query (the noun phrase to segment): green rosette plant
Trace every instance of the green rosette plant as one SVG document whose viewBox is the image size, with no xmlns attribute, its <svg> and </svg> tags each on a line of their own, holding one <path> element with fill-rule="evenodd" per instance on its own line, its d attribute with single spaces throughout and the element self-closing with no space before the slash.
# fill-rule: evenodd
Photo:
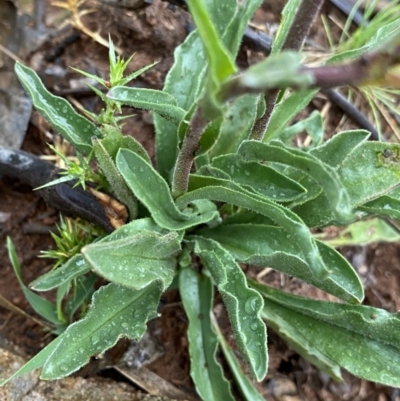
<svg viewBox="0 0 400 401">
<path fill-rule="evenodd" d="M 91 306 L 81 319 L 59 330 L 60 335 L 14 375 L 41 367 L 41 378 L 51 380 L 69 375 L 112 346 L 122 337 L 138 340 L 144 335 L 147 321 L 156 317 L 161 294 L 173 286 L 178 287 L 189 322 L 188 333 L 192 377 L 200 398 L 209 401 L 234 400 L 215 353 L 220 346 L 244 400 L 262 399 L 244 373 L 236 357 L 223 337 L 212 315 L 214 290 L 218 291 L 226 308 L 237 347 L 252 377 L 259 381 L 265 379 L 268 363 L 267 326 L 271 327 L 298 353 L 336 380 L 341 380 L 341 367 L 362 378 L 392 386 L 400 386 L 400 315 L 363 305 L 363 288 L 355 270 L 336 250 L 314 236 L 311 229 L 332 225 L 343 226 L 371 216 L 400 217 L 400 145 L 368 141 L 369 133 L 362 130 L 343 132 L 324 142 L 322 117 L 316 112 L 296 126 L 287 127 L 292 118 L 307 105 L 318 89 L 347 84 L 360 85 L 384 78 L 387 70 L 398 63 L 398 30 L 377 32 L 368 45 L 357 51 L 355 57 L 313 68 L 302 65 L 298 51 L 321 2 L 291 0 L 287 4 L 270 57 L 240 73 L 235 61 L 244 30 L 262 0 L 188 0 L 188 6 L 197 27 L 175 51 L 175 62 L 168 74 L 163 92 L 126 86 L 137 74 L 123 78 L 121 71 L 128 65 L 116 57 L 110 45 L 111 78 L 107 96 L 96 90 L 108 107 L 98 116 L 91 116 L 99 125 L 76 113 L 66 101 L 49 93 L 32 70 L 17 63 L 15 70 L 35 106 L 83 157 L 94 157 L 112 192 L 129 210 L 129 221 L 112 233 L 84 246 L 66 263 L 35 280 L 30 286 L 37 291 L 66 288 L 75 280 L 100 276 L 110 283 L 90 292 Z M 302 280 L 338 298 L 342 302 L 328 302 L 296 296 L 247 278 L 240 264 L 250 264 L 260 269 L 270 267 Z M 156 168 L 139 142 L 122 135 L 115 115 L 122 105 L 153 111 L 156 133 Z M 308 148 L 292 147 L 290 138 L 306 128 L 313 140 Z M 293 28 L 300 19 L 303 28 L 300 40 L 293 41 Z M 10 241 L 9 247 L 14 265 L 18 262 Z"/>
</svg>

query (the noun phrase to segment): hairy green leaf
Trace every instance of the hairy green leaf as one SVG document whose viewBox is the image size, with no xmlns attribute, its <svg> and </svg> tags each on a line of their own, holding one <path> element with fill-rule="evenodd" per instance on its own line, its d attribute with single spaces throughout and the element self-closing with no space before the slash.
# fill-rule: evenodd
<svg viewBox="0 0 400 401">
<path fill-rule="evenodd" d="M 151 89 L 118 86 L 114 87 L 106 95 L 110 99 L 132 107 L 153 111 L 169 121 L 177 125 L 182 121 L 185 116 L 185 110 L 177 106 L 176 99 L 171 95 L 165 92 Z"/>
<path fill-rule="evenodd" d="M 354 209 L 358 209 L 364 204 L 387 194 L 400 185 L 400 145 L 375 142 L 365 142 L 358 146 L 341 162 L 336 170 L 344 187 L 350 198 L 351 204 Z M 322 194 L 309 202 L 292 209 L 303 218 L 310 227 L 318 227 L 326 225 L 334 221 L 335 217 L 330 210 L 328 197 Z"/>
<path fill-rule="evenodd" d="M 31 288 L 37 291 L 47 291 L 69 282 L 78 277 L 90 271 L 90 267 L 85 260 L 82 254 L 75 255 L 62 266 L 54 270 L 52 270 L 33 281 L 30 285 Z M 156 231 L 160 233 L 166 234 L 167 232 L 156 225 L 152 219 L 148 218 L 138 219 L 124 225 L 105 237 L 98 240 L 99 243 L 125 239 L 138 234 L 143 231 Z"/>
<path fill-rule="evenodd" d="M 180 242 L 178 238 L 178 234 L 174 232 L 165 235 L 161 235 L 147 230 L 133 236 L 123 239 L 88 245 L 82 249 L 82 254 L 95 272 L 112 282 L 127 287 L 134 289 L 141 289 L 147 286 L 156 280 L 163 291 L 171 284 L 174 274 L 176 263 L 176 255 L 180 250 Z"/>
<path fill-rule="evenodd" d="M 124 337 L 138 341 L 143 335 L 146 329 L 146 322 L 157 316 L 157 308 L 161 292 L 158 283 L 154 283 L 140 290 L 134 290 L 114 284 L 110 284 L 102 287 L 94 293 L 91 307 L 83 319 L 70 325 L 64 333 L 57 347 L 44 364 L 41 375 L 41 379 L 50 380 L 62 378 L 74 372 L 87 363 L 91 356 L 100 354 L 116 344 L 119 338 Z"/>
<path fill-rule="evenodd" d="M 328 271 L 321 258 L 317 246 L 308 229 L 299 217 L 288 209 L 264 198 L 249 193 L 234 183 L 224 180 L 219 180 L 213 178 L 209 180 L 213 185 L 203 187 L 189 192 L 177 199 L 177 205 L 183 207 L 189 203 L 199 199 L 206 199 L 228 203 L 250 210 L 268 217 L 276 223 L 286 229 L 289 238 L 287 239 L 297 243 L 303 254 L 305 259 L 310 266 L 312 270 L 320 279 L 324 279 L 328 275 Z M 201 177 L 206 181 L 210 177 Z"/>
<path fill-rule="evenodd" d="M 47 291 L 69 282 L 78 277 L 90 271 L 90 267 L 83 258 L 84 257 L 80 254 L 75 255 L 59 268 L 51 270 L 39 277 L 35 280 L 31 282 L 29 286 L 36 291 Z"/>
<path fill-rule="evenodd" d="M 120 201 L 128 208 L 130 221 L 137 217 L 137 202 L 134 196 L 126 184 L 116 167 L 112 158 L 103 145 L 101 140 L 93 136 L 92 141 L 93 149 L 96 159 L 101 170 L 104 174 L 113 192 Z"/>
<path fill-rule="evenodd" d="M 262 299 L 257 292 L 249 288 L 247 285 L 245 276 L 239 265 L 236 263 L 231 255 L 215 241 L 195 236 L 190 238 L 194 239 L 195 245 L 194 252 L 199 255 L 205 266 L 209 269 L 218 289 L 222 296 L 230 319 L 234 337 L 241 353 L 248 364 L 251 371 L 257 380 L 262 380 L 267 373 L 268 357 L 266 346 L 266 329 L 259 315 L 263 305 Z"/>
<path fill-rule="evenodd" d="M 227 224 L 208 229 L 203 229 L 196 232 L 197 234 L 217 241 L 224 248 L 239 262 L 264 268 L 269 267 L 274 268 L 287 274 L 301 279 L 347 302 L 360 303 L 364 296 L 361 282 L 353 268 L 338 252 L 321 242 L 317 241 L 318 248 L 325 265 L 330 272 L 329 276 L 323 281 L 313 274 L 297 244 L 288 240 L 287 232 L 282 228 L 273 226 L 249 224 Z"/>
<path fill-rule="evenodd" d="M 208 222 L 218 217 L 218 212 L 214 209 L 198 215 L 190 210 L 182 212 L 178 209 L 173 200 L 168 185 L 165 181 L 150 164 L 134 153 L 125 149 L 121 149 L 118 154 L 116 160 L 117 167 L 134 194 L 148 209 L 157 224 L 162 227 L 171 230 L 183 230 L 189 227 Z"/>
<path fill-rule="evenodd" d="M 285 202 L 292 201 L 297 198 L 302 194 L 306 192 L 305 188 L 284 175 L 269 167 L 256 162 L 250 162 L 244 159 L 239 154 L 227 154 L 213 159 L 211 165 L 229 174 L 231 180 L 253 190 L 258 194 L 278 202 Z"/>
<path fill-rule="evenodd" d="M 210 313 L 212 313 L 213 299 L 213 286 L 210 278 L 199 274 L 190 267 L 181 269 L 179 276 L 179 290 L 184 308 L 189 320 L 188 334 L 189 346 L 189 352 L 191 359 L 191 376 L 195 384 L 198 394 L 205 400 L 213 401 L 228 400 L 234 400 L 230 391 L 230 387 L 229 383 L 224 376 L 222 366 L 216 361 L 216 354 L 218 343 L 216 336 L 211 327 Z"/>
<path fill-rule="evenodd" d="M 35 107 L 48 121 L 54 128 L 58 132 L 73 145 L 75 149 L 84 154 L 88 154 L 91 150 L 91 138 L 94 136 L 101 136 L 100 131 L 87 119 L 76 112 L 70 104 L 63 98 L 52 95 L 45 87 L 38 76 L 33 70 L 19 63 L 15 63 L 15 71 L 21 83 L 30 96 Z"/>
<path fill-rule="evenodd" d="M 291 27 L 297 12 L 299 5 L 300 7 L 301 0 L 289 0 L 286 4 L 282 12 L 282 16 L 278 31 L 275 36 L 272 46 L 271 53 L 272 54 L 278 53 L 281 49 L 288 33 Z"/>
<path fill-rule="evenodd" d="M 301 170 L 312 177 L 323 189 L 329 200 L 330 206 L 338 221 L 347 222 L 354 219 L 349 197 L 336 171 L 332 168 L 311 155 L 296 149 L 286 147 L 277 141 L 270 144 L 261 144 L 255 141 L 244 141 L 239 149 L 239 153 L 248 160 L 264 162 L 274 162 L 289 165 Z"/>
<path fill-rule="evenodd" d="M 272 311 L 281 318 L 281 323 L 284 328 L 288 326 L 301 333 L 308 341 L 308 345 L 312 347 L 333 362 L 343 367 L 351 373 L 364 379 L 377 382 L 396 387 L 400 386 L 400 322 L 399 313 L 392 314 L 381 309 L 365 306 L 358 306 L 314 300 L 293 295 L 272 288 L 251 283 L 252 287 L 257 288 L 265 298 L 265 309 Z"/>
<path fill-rule="evenodd" d="M 265 400 L 260 394 L 249 379 L 245 374 L 242 369 L 239 362 L 236 357 L 234 351 L 230 348 L 222 334 L 215 319 L 214 318 L 213 322 L 213 327 L 216 332 L 224 357 L 228 364 L 230 370 L 233 376 L 237 386 L 244 400 L 245 401 L 263 401 Z"/>
</svg>

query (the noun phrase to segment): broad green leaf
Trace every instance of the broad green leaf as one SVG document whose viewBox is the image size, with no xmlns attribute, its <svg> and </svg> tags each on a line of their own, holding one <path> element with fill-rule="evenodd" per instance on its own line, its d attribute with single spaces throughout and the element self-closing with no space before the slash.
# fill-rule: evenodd
<svg viewBox="0 0 400 401">
<path fill-rule="evenodd" d="M 267 372 L 268 361 L 267 346 L 267 338 L 266 329 L 259 315 L 263 305 L 262 299 L 258 293 L 247 286 L 246 278 L 240 267 L 229 253 L 216 242 L 212 240 L 195 236 L 190 238 L 195 242 L 194 251 L 201 259 L 204 264 L 209 270 L 222 297 L 228 313 L 232 328 L 234 337 L 240 351 L 243 357 L 249 365 L 250 370 L 256 379 L 260 381 L 264 378 Z"/>
<path fill-rule="evenodd" d="M 132 107 L 153 111 L 177 126 L 185 116 L 185 110 L 177 106 L 176 99 L 171 95 L 165 92 L 151 89 L 116 86 L 108 92 L 107 97 L 110 99 Z"/>
<path fill-rule="evenodd" d="M 177 105 L 186 111 L 190 109 L 199 95 L 204 86 L 207 61 L 203 50 L 203 46 L 197 30 L 187 36 L 183 44 L 176 48 L 174 55 L 174 64 L 167 75 L 163 91 L 174 96 L 177 101 Z M 170 174 L 174 167 L 178 150 L 178 137 L 176 127 L 168 121 L 155 114 L 154 119 L 156 131 L 156 155 L 158 170 L 162 177 L 170 182 Z M 215 25 L 220 35 L 226 30 L 226 26 L 231 18 L 230 12 L 234 12 L 234 9 L 226 9 L 226 7 L 231 7 L 232 1 L 217 2 L 213 0 L 203 0 Z M 222 14 L 217 11 L 223 9 Z"/>
<path fill-rule="evenodd" d="M 218 138 L 216 143 L 209 153 L 211 158 L 221 155 L 236 152 L 241 142 L 247 138 L 254 122 L 257 109 L 258 96 L 254 95 L 246 95 L 237 99 L 229 106 L 223 116 L 223 120 Z"/>
<path fill-rule="evenodd" d="M 176 263 L 176 256 L 180 249 L 180 242 L 177 233 L 172 232 L 163 236 L 151 231 L 144 231 L 128 238 L 101 243 L 97 243 L 86 246 L 82 249 L 82 254 L 94 271 L 111 282 L 130 288 L 140 290 L 156 280 L 163 291 L 171 284 L 174 274 Z"/>
<path fill-rule="evenodd" d="M 383 220 L 376 218 L 370 220 L 357 222 L 348 226 L 343 230 L 335 238 L 323 240 L 325 243 L 334 247 L 347 246 L 366 245 L 378 242 L 396 242 L 400 241 L 400 233 Z"/>
<path fill-rule="evenodd" d="M 302 0 L 289 0 L 286 4 L 282 12 L 282 16 L 280 24 L 272 45 L 271 54 L 278 53 L 282 48 L 284 42 L 286 38 L 288 32 L 293 22 L 297 12 L 299 6 Z"/>
<path fill-rule="evenodd" d="M 256 162 L 251 162 L 247 161 L 237 154 L 227 154 L 213 159 L 212 166 L 216 167 L 227 173 L 234 182 L 250 188 L 261 195 L 278 202 L 286 202 L 291 201 L 297 198 L 302 194 L 306 192 L 305 188 L 284 175 L 269 167 Z"/>
<path fill-rule="evenodd" d="M 323 280 L 319 279 L 312 271 L 305 260 L 301 250 L 296 243 L 288 241 L 287 231 L 279 227 L 255 224 L 227 224 L 208 229 L 198 230 L 196 234 L 215 240 L 239 262 L 264 268 L 268 266 L 300 279 L 350 303 L 360 303 L 364 297 L 362 285 L 358 276 L 350 264 L 339 253 L 322 242 L 317 241 L 318 248 L 325 265 L 330 272 L 329 276 Z"/>
<path fill-rule="evenodd" d="M 78 254 L 74 256 L 63 265 L 57 269 L 49 271 L 35 280 L 30 285 L 31 288 L 37 291 L 47 291 L 69 282 L 90 271 L 90 267 L 84 259 L 82 254 Z M 99 239 L 99 243 L 125 239 L 140 233 L 145 230 L 150 231 L 157 231 L 166 234 L 161 228 L 156 225 L 152 219 L 148 218 L 138 219 L 124 225 L 105 237 Z"/>
<path fill-rule="evenodd" d="M 334 168 L 338 168 L 340 165 L 349 155 L 356 148 L 364 143 L 370 135 L 369 131 L 361 130 L 355 130 L 353 131 L 347 131 L 336 134 L 322 145 L 309 151 L 315 157 Z"/>
<path fill-rule="evenodd" d="M 136 218 L 138 213 L 137 206 L 137 201 L 117 169 L 112 158 L 103 145 L 101 140 L 93 136 L 92 141 L 93 150 L 99 167 L 105 176 L 109 184 L 112 191 L 119 200 L 128 208 L 129 214 L 129 219 L 132 220 Z"/>
<path fill-rule="evenodd" d="M 233 183 L 227 182 L 229 185 L 226 184 L 226 180 L 219 180 L 219 185 L 214 185 L 201 188 L 189 192 L 177 199 L 177 205 L 183 207 L 189 203 L 199 199 L 207 199 L 216 201 L 229 203 L 255 212 L 266 216 L 271 219 L 277 224 L 286 229 L 289 241 L 293 241 L 297 243 L 303 254 L 304 258 L 312 269 L 313 273 L 321 279 L 325 279 L 328 274 L 328 271 L 322 260 L 317 246 L 308 229 L 299 217 L 288 209 L 271 201 L 253 194 L 246 193 L 239 185 L 235 188 Z M 217 179 L 213 178 L 212 180 L 217 183 Z M 206 179 L 209 177 L 202 177 Z"/>
<path fill-rule="evenodd" d="M 268 287 L 253 283 L 249 283 L 255 288 L 262 293 L 265 299 L 265 310 L 270 310 L 281 318 L 281 324 L 285 328 L 299 332 L 308 340 L 308 345 L 336 364 L 340 365 L 351 373 L 364 379 L 396 387 L 400 387 L 400 322 L 399 313 L 392 314 L 381 309 L 367 306 L 343 304 L 314 300 L 293 295 Z"/>
<path fill-rule="evenodd" d="M 171 230 L 183 230 L 190 227 L 210 221 L 218 217 L 218 212 L 210 210 L 203 214 L 199 215 L 190 211 L 182 212 L 178 209 L 173 200 L 167 183 L 157 172 L 154 168 L 139 156 L 128 150 L 123 149 L 119 151 L 116 160 L 116 165 L 127 184 L 138 199 L 147 207 L 156 223 L 162 227 Z"/>
<path fill-rule="evenodd" d="M 43 366 L 47 360 L 51 355 L 57 347 L 62 339 L 62 334 L 56 338 L 45 347 L 37 354 L 26 363 L 9 377 L 6 379 L 0 380 L 0 387 L 4 385 L 11 380 L 22 375 L 30 372 Z"/>
<path fill-rule="evenodd" d="M 234 399 L 230 391 L 230 387 L 229 383 L 224 376 L 222 366 L 216 361 L 216 354 L 218 343 L 216 336 L 211 327 L 210 313 L 212 313 L 213 299 L 213 286 L 210 278 L 204 275 L 201 275 L 190 267 L 181 269 L 179 276 L 179 289 L 184 309 L 189 319 L 189 325 L 187 330 L 189 343 L 189 352 L 191 360 L 190 372 L 198 393 L 203 400 L 216 401 L 225 400 L 229 401 Z"/>
<path fill-rule="evenodd" d="M 154 283 L 140 290 L 134 290 L 114 284 L 110 284 L 102 287 L 94 293 L 91 307 L 84 318 L 70 325 L 64 333 L 61 340 L 55 350 L 46 361 L 42 370 L 41 378 L 47 380 L 58 379 L 69 375 L 90 361 L 90 357 L 102 353 L 116 344 L 119 338 L 124 337 L 138 341 L 143 335 L 146 329 L 146 322 L 157 316 L 157 308 L 161 292 L 158 284 Z"/>
<path fill-rule="evenodd" d="M 41 316 L 53 324 L 57 326 L 63 323 L 58 319 L 56 307 L 53 303 L 35 293 L 25 286 L 22 279 L 21 266 L 13 243 L 10 237 L 7 237 L 7 241 L 8 255 L 12 265 L 15 274 L 17 278 L 25 297 L 33 309 Z"/>
<path fill-rule="evenodd" d="M 221 33 L 223 34 L 223 41 L 227 48 L 233 56 L 236 56 L 244 34 L 246 28 L 258 7 L 262 4 L 262 0 L 245 0 L 241 2 L 238 2 L 235 13 L 228 26 L 224 27 Z M 220 2 L 223 3 L 228 3 L 226 2 Z"/>
<path fill-rule="evenodd" d="M 212 320 L 213 327 L 217 335 L 219 343 L 223 352 L 226 361 L 233 376 L 237 386 L 244 400 L 245 401 L 265 401 L 265 400 L 256 389 L 253 384 L 243 371 L 237 358 L 235 355 L 234 351 L 230 348 L 222 334 L 215 319 Z"/>
<path fill-rule="evenodd" d="M 336 170 L 344 187 L 350 198 L 351 204 L 354 209 L 359 209 L 364 204 L 387 194 L 392 190 L 399 186 L 400 182 L 400 145 L 375 142 L 365 142 L 355 148 L 340 164 L 338 169 Z M 295 208 L 293 210 L 305 220 L 308 226 L 313 227 L 319 227 L 330 224 L 335 218 L 330 210 L 328 198 L 323 194 L 313 200 Z"/>
<path fill-rule="evenodd" d="M 228 51 L 224 45 L 213 23 L 206 5 L 200 0 L 190 0 L 187 4 L 192 15 L 200 37 L 202 41 L 209 65 L 212 78 L 216 87 L 223 81 L 236 72 L 236 68 L 234 62 L 234 58 Z M 217 16 L 224 12 L 224 2 L 217 2 L 220 8 L 217 12 Z M 234 12 L 236 7 L 229 7 Z"/>
<path fill-rule="evenodd" d="M 339 175 L 349 194 L 352 204 L 357 206 L 378 197 L 386 194 L 400 184 L 400 145 L 396 144 L 388 144 L 377 142 L 367 142 L 355 149 L 343 163 L 338 170 Z"/>
<path fill-rule="evenodd" d="M 80 152 L 87 155 L 91 150 L 91 138 L 94 136 L 101 136 L 100 131 L 87 119 L 76 112 L 70 104 L 63 98 L 52 95 L 45 87 L 35 72 L 19 63 L 15 63 L 15 71 L 21 83 L 30 96 L 35 107 L 48 121 L 54 128 L 58 132 L 66 139 Z"/>
<path fill-rule="evenodd" d="M 276 141 L 270 144 L 264 144 L 254 141 L 244 141 L 239 149 L 239 153 L 248 160 L 264 162 L 275 162 L 291 166 L 301 170 L 312 177 L 323 189 L 329 200 L 330 206 L 338 221 L 347 222 L 354 218 L 349 197 L 336 171 L 313 156 L 296 149 L 286 147 Z"/>
<path fill-rule="evenodd" d="M 324 134 L 324 124 L 320 111 L 315 110 L 306 118 L 289 127 L 285 128 L 280 137 L 281 141 L 290 146 L 290 143 L 294 136 L 304 131 L 312 138 L 311 148 L 314 148 L 321 144 Z"/>
<path fill-rule="evenodd" d="M 269 123 L 262 142 L 268 143 L 273 139 L 279 138 L 282 132 L 289 122 L 299 113 L 305 108 L 314 97 L 319 90 L 304 90 L 290 93 L 290 94 L 275 106 Z"/>
</svg>

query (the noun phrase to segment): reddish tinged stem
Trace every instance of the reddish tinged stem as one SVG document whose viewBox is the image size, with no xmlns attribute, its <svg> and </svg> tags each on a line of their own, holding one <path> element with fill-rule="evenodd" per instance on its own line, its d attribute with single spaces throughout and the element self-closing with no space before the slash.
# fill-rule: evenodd
<svg viewBox="0 0 400 401">
<path fill-rule="evenodd" d="M 188 188 L 189 177 L 193 162 L 199 147 L 199 142 L 202 134 L 208 122 L 203 118 L 200 107 L 198 107 L 191 119 L 189 129 L 183 141 L 175 166 L 172 183 L 172 194 L 175 199 L 184 194 Z"/>
</svg>

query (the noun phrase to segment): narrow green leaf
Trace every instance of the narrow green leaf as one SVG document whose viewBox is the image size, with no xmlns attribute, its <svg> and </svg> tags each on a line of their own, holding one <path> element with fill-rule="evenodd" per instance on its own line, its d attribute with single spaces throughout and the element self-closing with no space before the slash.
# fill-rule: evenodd
<svg viewBox="0 0 400 401">
<path fill-rule="evenodd" d="M 0 380 L 0 387 L 4 385 L 11 380 L 22 375 L 30 372 L 43 366 L 47 360 L 51 355 L 57 347 L 62 339 L 62 334 L 56 338 L 20 368 L 9 377 L 6 379 Z"/>
<path fill-rule="evenodd" d="M 305 108 L 314 97 L 319 90 L 303 90 L 301 91 L 296 91 L 291 93 L 284 99 L 275 106 L 263 140 L 264 143 L 268 143 L 273 139 L 279 138 L 282 132 L 289 122 L 299 113 Z"/>
<path fill-rule="evenodd" d="M 349 196 L 346 190 L 351 188 L 344 188 L 336 171 L 313 156 L 296 149 L 286 147 L 282 144 L 276 141 L 270 144 L 263 144 L 256 141 L 244 141 L 239 149 L 239 153 L 245 158 L 254 161 L 263 161 L 274 162 L 289 165 L 301 170 L 312 177 L 323 189 L 329 201 L 330 206 L 338 221 L 347 222 L 354 219 Z"/>
<path fill-rule="evenodd" d="M 203 87 L 206 63 L 203 47 L 197 31 L 193 31 L 186 39 L 183 44 L 176 49 L 174 54 L 175 62 L 167 75 L 163 91 L 172 95 L 176 98 L 178 106 L 187 111 L 189 110 Z M 178 150 L 178 136 L 176 126 L 170 122 L 156 114 L 154 120 L 156 131 L 156 155 L 158 170 L 163 178 L 170 181 L 170 174 L 174 167 Z"/>
<path fill-rule="evenodd" d="M 286 38 L 288 32 L 293 22 L 297 12 L 299 6 L 302 0 L 289 0 L 286 4 L 282 12 L 282 16 L 278 31 L 275 36 L 275 38 L 272 45 L 271 54 L 278 53 L 281 49 Z"/>
<path fill-rule="evenodd" d="M 199 230 L 196 234 L 215 240 L 233 256 L 238 262 L 257 266 L 262 268 L 269 267 L 273 268 L 300 279 L 325 291 L 345 301 L 353 303 L 360 303 L 364 296 L 363 287 L 357 274 L 349 263 L 336 251 L 320 241 L 316 242 L 321 256 L 326 267 L 330 272 L 329 276 L 323 280 L 314 275 L 297 244 L 288 240 L 287 232 L 280 227 L 255 224 L 227 224 L 212 228 Z"/>
<path fill-rule="evenodd" d="M 325 279 L 328 274 L 328 271 L 321 258 L 317 246 L 308 229 L 297 215 L 282 206 L 253 194 L 247 193 L 238 186 L 235 190 L 233 183 L 227 182 L 228 186 L 224 187 L 221 185 L 226 185 L 226 180 L 219 180 L 219 185 L 208 186 L 191 191 L 177 199 L 177 205 L 183 207 L 189 203 L 199 199 L 206 199 L 228 203 L 250 210 L 268 217 L 287 230 L 288 240 L 296 242 L 304 255 L 304 260 L 306 260 L 313 272 L 321 279 Z M 217 179 L 213 178 L 214 182 L 218 182 Z M 209 177 L 202 177 L 207 179 Z"/>
<path fill-rule="evenodd" d="M 171 284 L 174 274 L 176 263 L 176 256 L 180 249 L 180 242 L 177 233 L 172 232 L 163 236 L 154 232 L 144 231 L 129 238 L 88 245 L 82 249 L 82 254 L 95 272 L 112 282 L 130 288 L 139 290 L 147 286 L 156 280 L 163 291 Z"/>
<path fill-rule="evenodd" d="M 35 107 L 49 122 L 54 128 L 58 132 L 66 139 L 80 152 L 87 155 L 91 150 L 91 138 L 94 136 L 101 136 L 100 131 L 89 120 L 77 113 L 69 103 L 63 98 L 52 95 L 44 86 L 40 79 L 35 72 L 19 63 L 15 63 L 15 71 L 20 81 L 31 98 Z"/>
<path fill-rule="evenodd" d="M 263 306 L 262 299 L 256 291 L 250 289 L 247 285 L 245 276 L 239 265 L 235 262 L 232 256 L 216 242 L 212 240 L 195 236 L 190 238 L 195 242 L 194 251 L 201 259 L 205 266 L 209 269 L 218 289 L 222 296 L 229 316 L 235 340 L 242 355 L 248 364 L 251 372 L 258 381 L 262 380 L 265 376 L 267 372 L 268 361 L 267 344 L 267 336 L 265 326 L 260 318 L 260 312 Z"/>
<path fill-rule="evenodd" d="M 108 92 L 107 97 L 110 99 L 132 107 L 153 111 L 168 120 L 177 125 L 182 121 L 185 116 L 185 110 L 184 110 L 176 105 L 176 99 L 171 95 L 163 91 L 142 88 L 138 88 L 119 86 L 114 87 Z"/>
<path fill-rule="evenodd" d="M 21 272 L 21 268 L 15 248 L 13 243 L 10 237 L 7 237 L 7 245 L 9 258 L 11 262 L 14 272 L 17 278 L 25 297 L 33 309 L 41 316 L 56 326 L 62 324 L 58 318 L 57 313 L 56 307 L 53 303 L 31 291 L 23 282 Z"/>
<path fill-rule="evenodd" d="M 272 200 L 279 202 L 285 202 L 292 201 L 306 192 L 305 188 L 289 178 L 270 167 L 261 164 L 257 162 L 251 162 L 247 161 L 237 154 L 227 154 L 213 159 L 212 166 L 216 167 L 227 173 L 234 182 L 250 188 L 260 195 L 264 196 Z"/>
<path fill-rule="evenodd" d="M 83 258 L 81 254 L 75 255 L 59 268 L 51 270 L 30 283 L 30 287 L 36 291 L 47 291 L 57 287 L 71 281 L 76 278 L 90 271 L 90 267 Z"/>
<path fill-rule="evenodd" d="M 262 0 L 245 0 L 237 4 L 235 13 L 233 17 L 228 26 L 225 26 L 223 32 L 223 41 L 227 48 L 233 56 L 236 56 L 244 34 L 244 32 L 248 25 L 255 12 L 262 2 Z"/>
<path fill-rule="evenodd" d="M 212 323 L 225 358 L 228 364 L 237 386 L 244 400 L 245 401 L 266 401 L 259 393 L 247 376 L 243 372 L 239 363 L 232 349 L 230 348 L 222 334 L 215 319 L 213 319 Z"/>
<path fill-rule="evenodd" d="M 311 148 L 314 148 L 321 144 L 324 134 L 324 124 L 320 111 L 315 110 L 306 118 L 289 127 L 285 128 L 280 137 L 280 140 L 289 146 L 291 141 L 293 137 L 302 132 L 306 131 L 308 135 L 312 138 Z"/>
<path fill-rule="evenodd" d="M 268 287 L 253 283 L 252 286 L 261 292 L 265 299 L 265 308 L 271 310 L 283 320 L 285 325 L 291 326 L 307 338 L 310 345 L 330 360 L 343 367 L 351 373 L 364 379 L 396 387 L 400 387 L 400 322 L 399 313 L 392 314 L 380 309 L 367 306 L 343 304 L 314 300 L 293 295 Z"/>
<path fill-rule="evenodd" d="M 234 400 L 230 391 L 230 387 L 229 383 L 224 376 L 222 366 L 216 361 L 216 354 L 218 343 L 216 336 L 211 327 L 210 313 L 212 313 L 213 299 L 213 286 L 211 280 L 204 275 L 201 275 L 190 267 L 181 269 L 179 276 L 179 290 L 184 308 L 189 320 L 188 334 L 189 346 L 189 352 L 191 359 L 191 376 L 195 384 L 197 392 L 206 401 Z"/>
<path fill-rule="evenodd" d="M 369 220 L 356 222 L 348 226 L 340 232 L 338 236 L 332 239 L 323 240 L 325 243 L 333 247 L 362 245 L 363 246 L 378 242 L 396 242 L 400 241 L 400 235 L 399 231 L 395 229 L 383 220 L 377 218 Z"/>
<path fill-rule="evenodd" d="M 92 305 L 85 317 L 79 321 L 70 325 L 64 333 L 57 347 L 45 363 L 40 378 L 47 380 L 58 379 L 70 375 L 88 362 L 91 356 L 100 354 L 115 345 L 119 338 L 124 337 L 138 341 L 143 335 L 146 329 L 146 322 L 157 316 L 157 308 L 161 292 L 158 284 L 154 283 L 141 290 L 132 290 L 115 284 L 111 284 L 102 287 L 94 293 Z"/>
<path fill-rule="evenodd" d="M 199 215 L 190 211 L 182 212 L 177 208 L 173 200 L 168 185 L 165 181 L 157 172 L 154 168 L 139 156 L 128 150 L 123 149 L 119 151 L 116 160 L 116 165 L 127 184 L 139 200 L 147 207 L 157 224 L 162 227 L 171 230 L 183 230 L 190 227 L 210 221 L 218 217 L 218 212 L 210 210 L 203 214 Z"/>
<path fill-rule="evenodd" d="M 94 286 L 96 281 L 99 277 L 93 273 L 86 277 L 82 277 L 82 278 L 78 280 L 76 289 L 75 293 L 71 295 L 69 299 L 65 308 L 65 311 L 70 322 L 73 322 L 73 317 L 76 311 L 84 304 L 88 304 L 95 290 Z"/>
<path fill-rule="evenodd" d="M 372 201 L 368 202 L 360 207 L 358 209 L 371 215 L 386 216 L 393 219 L 400 220 L 400 188 L 398 188 L 392 191 L 387 195 L 382 196 Z"/>
<path fill-rule="evenodd" d="M 129 82 L 135 79 L 140 75 L 150 69 L 157 64 L 159 63 L 157 62 L 155 62 L 142 68 L 138 70 L 133 72 L 127 76 L 121 79 L 116 85 L 123 86 L 127 85 Z"/>
<path fill-rule="evenodd" d="M 189 9 L 192 15 L 202 41 L 209 64 L 211 75 L 216 85 L 217 85 L 236 72 L 236 69 L 233 58 L 226 49 L 215 27 L 205 4 L 199 0 L 190 0 L 188 3 Z M 219 4 L 221 9 L 217 15 L 224 11 L 224 7 L 223 2 L 217 2 L 217 8 Z"/>
</svg>

